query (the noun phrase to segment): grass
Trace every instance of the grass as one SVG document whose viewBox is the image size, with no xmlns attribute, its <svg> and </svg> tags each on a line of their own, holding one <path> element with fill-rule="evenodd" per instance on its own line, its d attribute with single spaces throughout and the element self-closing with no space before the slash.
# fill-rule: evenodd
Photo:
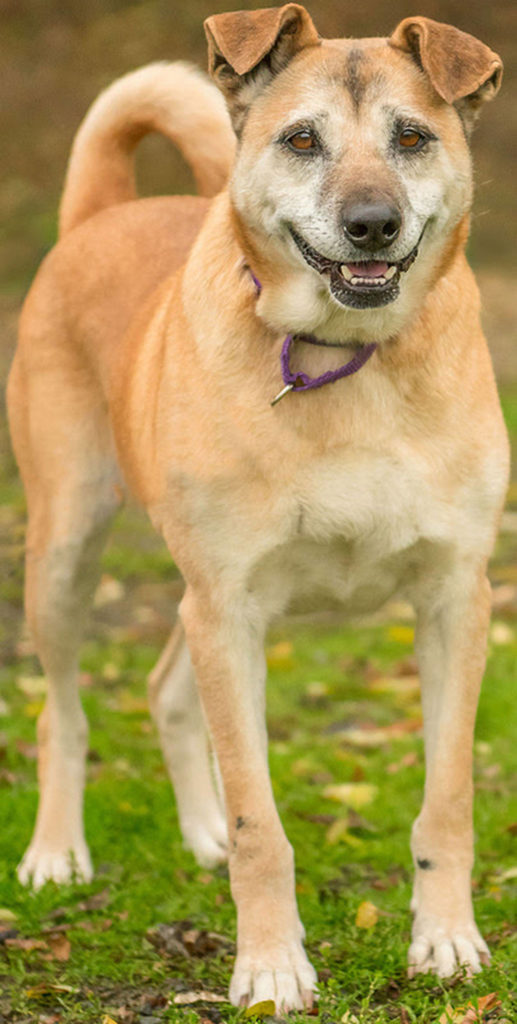
<svg viewBox="0 0 517 1024">
<path fill-rule="evenodd" d="M 14 932 L 15 944 L 0 944 L 0 1021 L 51 1024 L 99 1024 L 106 1014 L 119 1024 L 157 1024 L 162 1021 L 203 1024 L 244 1021 L 244 1012 L 224 1003 L 174 1004 L 183 992 L 205 990 L 225 998 L 232 965 L 232 948 L 217 943 L 214 955 L 171 956 L 149 939 L 149 930 L 162 923 L 190 921 L 192 929 L 214 931 L 234 941 L 235 921 L 226 870 L 205 871 L 181 845 L 172 793 L 146 707 L 144 682 L 166 637 L 170 610 L 180 584 L 156 537 L 133 508 L 122 514 L 105 556 L 105 579 L 83 658 L 83 701 L 91 728 L 85 825 L 97 873 L 91 885 L 47 886 L 37 894 L 18 885 L 14 870 L 29 840 L 37 803 L 34 751 L 35 721 L 41 707 L 36 662 L 20 630 L 23 501 L 12 463 L 6 455 L 0 485 L 6 529 L 6 570 L 0 586 L 0 600 L 11 624 L 0 673 L 0 887 L 1 929 Z M 515 800 L 514 681 L 517 645 L 513 621 L 517 611 L 514 596 L 498 611 L 478 719 L 476 746 L 476 857 L 474 895 L 477 920 L 493 951 L 493 964 L 471 983 L 458 978 L 451 985 L 432 977 L 406 980 L 406 954 L 411 925 L 409 911 L 412 869 L 408 842 L 410 825 L 420 806 L 424 776 L 418 698 L 411 683 L 412 623 L 404 617 L 357 627 L 338 624 L 282 625 L 270 636 L 268 713 L 273 784 L 282 820 L 296 851 L 298 900 L 307 932 L 307 949 L 320 977 L 319 1020 L 436 1024 L 445 1010 L 496 991 L 502 1002 L 500 1014 L 483 1020 L 517 1020 L 515 896 Z M 331 782 L 368 783 L 374 798 L 355 809 L 328 800 L 324 788 Z M 515 534 L 503 534 L 493 565 L 494 580 L 515 584 Z M 346 729 L 385 729 L 385 742 L 370 749 L 348 742 Z M 378 907 L 378 921 L 370 930 L 356 926 L 357 909 L 366 900 Z M 511 432 L 517 433 L 517 396 L 509 392 L 503 401 Z M 307 1023 L 314 1018 L 299 1013 L 292 1020 Z M 121 581 L 113 591 L 112 574 Z"/>
</svg>

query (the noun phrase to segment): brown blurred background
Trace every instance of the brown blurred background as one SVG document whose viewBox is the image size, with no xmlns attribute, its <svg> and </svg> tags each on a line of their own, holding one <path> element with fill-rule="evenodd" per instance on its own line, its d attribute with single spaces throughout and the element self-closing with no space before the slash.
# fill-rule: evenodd
<svg viewBox="0 0 517 1024">
<path fill-rule="evenodd" d="M 203 18 L 220 10 L 257 7 L 257 3 L 239 0 L 0 0 L 1 23 L 0 42 L 1 89 L 0 126 L 2 171 L 0 186 L 0 303 L 4 358 L 11 348 L 16 310 L 35 270 L 55 236 L 56 211 L 67 158 L 74 133 L 90 102 L 113 78 L 141 64 L 160 59 L 186 58 L 206 66 Z M 507 69 L 500 97 L 484 111 L 473 142 L 477 186 L 470 251 L 482 285 L 486 326 L 499 372 L 508 382 L 517 380 L 515 245 L 517 218 L 514 183 L 517 148 L 517 5 L 514 0 L 468 3 L 463 0 L 372 0 L 361 4 L 351 0 L 314 0 L 307 5 L 322 36 L 389 34 L 400 19 L 414 13 L 449 22 L 475 35 L 501 53 Z M 187 170 L 166 140 L 153 137 L 143 141 L 138 161 L 141 190 L 150 193 L 189 191 L 193 187 Z"/>
</svg>

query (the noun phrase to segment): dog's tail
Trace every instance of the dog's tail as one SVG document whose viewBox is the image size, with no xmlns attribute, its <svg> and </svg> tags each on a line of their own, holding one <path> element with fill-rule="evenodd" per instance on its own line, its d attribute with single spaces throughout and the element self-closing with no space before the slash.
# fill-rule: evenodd
<svg viewBox="0 0 517 1024">
<path fill-rule="evenodd" d="M 96 99 L 79 129 L 72 148 L 59 215 L 60 236 L 105 207 L 136 198 L 133 162 L 133 150 L 144 135 L 151 132 L 159 132 L 167 136 L 177 145 L 192 169 L 201 195 L 213 196 L 223 187 L 228 177 L 234 155 L 235 139 L 223 99 L 218 90 L 201 71 L 184 62 L 163 63 L 148 65 L 117 80 Z"/>
</svg>

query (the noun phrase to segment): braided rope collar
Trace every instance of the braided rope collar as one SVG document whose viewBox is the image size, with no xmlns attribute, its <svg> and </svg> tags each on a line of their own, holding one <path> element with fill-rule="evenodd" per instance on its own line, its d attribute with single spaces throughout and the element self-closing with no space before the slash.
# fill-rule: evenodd
<svg viewBox="0 0 517 1024">
<path fill-rule="evenodd" d="M 301 392 L 315 389 L 349 376 L 361 369 L 373 354 L 377 347 L 377 343 L 370 343 L 365 345 L 345 364 L 333 371 L 328 371 L 317 377 L 312 377 L 303 371 L 293 372 L 290 368 L 290 354 L 292 347 L 296 340 L 323 347 L 331 347 L 330 343 L 319 340 L 310 335 L 303 334 L 299 335 L 288 334 L 285 339 L 281 351 L 280 362 L 284 386 L 281 390 L 271 401 L 272 406 L 276 405 L 285 395 L 292 391 Z M 249 267 L 248 269 L 258 296 L 262 290 L 262 286 Z"/>
</svg>

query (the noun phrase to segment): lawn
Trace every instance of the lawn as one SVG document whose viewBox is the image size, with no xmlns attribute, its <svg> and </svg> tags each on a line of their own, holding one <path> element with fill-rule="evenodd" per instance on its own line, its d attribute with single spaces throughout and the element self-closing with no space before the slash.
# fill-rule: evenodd
<svg viewBox="0 0 517 1024">
<path fill-rule="evenodd" d="M 182 586 L 164 551 L 137 509 L 123 511 L 104 558 L 104 574 L 82 663 L 82 696 L 91 727 L 86 800 L 86 828 L 96 869 L 93 883 L 59 888 L 49 883 L 37 894 L 18 885 L 14 870 L 30 837 L 36 807 L 35 722 L 42 705 L 44 685 L 21 622 L 23 495 L 3 442 L 2 479 L 5 571 L 0 581 L 2 663 L 0 681 L 0 1022 L 153 1024 L 168 1021 L 202 1024 L 246 1020 L 245 1013 L 225 1003 L 234 950 L 235 922 L 226 869 L 202 870 L 181 846 L 172 794 L 146 705 L 146 678 L 163 644 Z M 307 947 L 320 979 L 319 1019 L 326 1023 L 463 1021 L 466 1010 L 453 1016 L 453 1010 L 496 992 L 476 1021 L 517 1021 L 516 876 L 515 712 L 517 588 L 516 551 L 517 486 L 513 484 L 492 573 L 495 601 L 489 659 L 478 720 L 476 743 L 476 861 L 473 884 L 477 920 L 493 951 L 493 964 L 472 982 L 406 978 L 406 952 L 410 931 L 411 862 L 408 843 L 410 825 L 419 808 L 424 777 L 418 685 L 412 654 L 413 626 L 408 608 L 395 605 L 373 623 L 349 626 L 328 615 L 318 622 L 285 621 L 270 635 L 268 657 L 270 672 L 268 707 L 272 775 L 280 814 L 296 851 L 298 900 L 307 931 Z M 517 394 L 508 393 L 504 402 L 508 425 L 517 440 Z M 349 782 L 343 803 L 329 797 L 328 786 Z M 308 1022 L 315 1018 L 300 1013 L 293 1020 Z"/>
</svg>

